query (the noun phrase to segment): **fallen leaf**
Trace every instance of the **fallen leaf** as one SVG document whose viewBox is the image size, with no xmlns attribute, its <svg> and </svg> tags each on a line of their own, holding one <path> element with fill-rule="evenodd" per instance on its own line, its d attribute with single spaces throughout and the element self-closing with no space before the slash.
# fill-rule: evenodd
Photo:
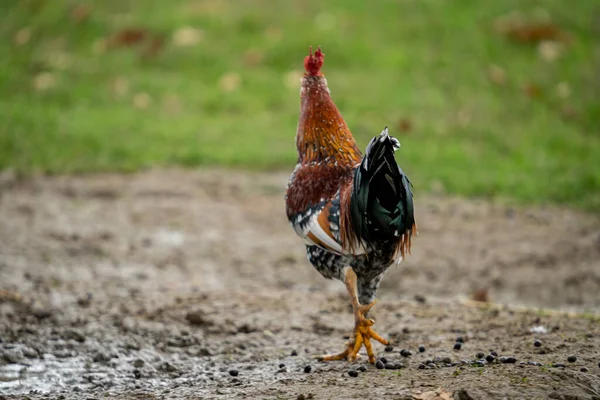
<svg viewBox="0 0 600 400">
<path fill-rule="evenodd" d="M 231 72 L 226 74 L 221 77 L 219 81 L 219 85 L 222 90 L 226 92 L 230 92 L 234 91 L 239 87 L 241 82 L 241 78 L 239 74 L 235 72 Z"/>
<path fill-rule="evenodd" d="M 172 41 L 174 45 L 181 47 L 189 47 L 194 46 L 201 42 L 204 36 L 204 32 L 202 30 L 189 26 L 185 26 L 187 27 L 182 27 L 173 32 L 172 37 Z"/>
<path fill-rule="evenodd" d="M 119 31 L 111 36 L 108 42 L 110 47 L 131 47 L 140 43 L 147 39 L 149 33 L 146 29 L 138 28 L 130 28 Z"/>
<path fill-rule="evenodd" d="M 475 291 L 472 295 L 472 299 L 473 301 L 482 302 L 489 302 L 489 291 L 487 287 L 485 288 L 481 288 Z"/>
<path fill-rule="evenodd" d="M 151 97 L 146 93 L 139 93 L 134 96 L 133 101 L 134 106 L 139 109 L 147 109 L 151 102 Z"/>
<path fill-rule="evenodd" d="M 92 6 L 89 4 L 78 4 L 71 10 L 70 15 L 71 18 L 74 22 L 79 23 L 83 22 L 88 19 L 90 15 L 92 10 Z"/>
<path fill-rule="evenodd" d="M 20 29 L 15 35 L 14 38 L 14 43 L 18 46 L 22 46 L 26 44 L 30 41 L 32 34 L 31 29 L 28 27 Z"/>
<path fill-rule="evenodd" d="M 506 73 L 504 69 L 496 65 L 493 65 L 489 67 L 488 72 L 488 77 L 490 80 L 492 82 L 499 85 L 505 85 L 507 80 Z"/>
<path fill-rule="evenodd" d="M 542 96 L 543 92 L 541 87 L 533 83 L 528 83 L 530 84 L 526 84 L 523 88 L 523 90 L 528 97 L 531 98 L 538 98 Z"/>
<path fill-rule="evenodd" d="M 397 127 L 399 131 L 403 133 L 407 133 L 411 131 L 412 129 L 412 122 L 408 118 L 402 117 L 398 122 Z"/>
<path fill-rule="evenodd" d="M 536 44 L 545 41 L 567 41 L 568 37 L 558 26 L 552 23 L 544 23 L 538 24 L 532 23 L 534 24 L 526 24 L 513 26 L 508 29 L 505 33 L 508 38 L 516 42 L 523 43 L 532 43 Z"/>
</svg>

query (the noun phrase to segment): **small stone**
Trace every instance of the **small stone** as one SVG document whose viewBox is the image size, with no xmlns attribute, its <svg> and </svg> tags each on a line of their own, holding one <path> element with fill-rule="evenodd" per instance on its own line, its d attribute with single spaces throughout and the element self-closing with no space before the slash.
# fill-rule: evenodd
<svg viewBox="0 0 600 400">
<path fill-rule="evenodd" d="M 295 350 L 293 350 L 290 355 L 293 356 L 297 356 L 298 354 L 299 353 Z"/>
<path fill-rule="evenodd" d="M 281 368 L 285 368 L 285 364 L 284 363 L 280 363 L 278 367 L 281 369 Z"/>
<path fill-rule="evenodd" d="M 425 352 L 426 349 L 424 345 L 422 344 L 418 346 L 418 351 L 421 353 Z"/>
<path fill-rule="evenodd" d="M 454 350 L 461 350 L 462 344 L 461 342 L 456 342 L 454 345 Z"/>
<path fill-rule="evenodd" d="M 426 367 L 426 365 L 422 363 L 418 365 L 418 369 L 425 369 Z"/>
<path fill-rule="evenodd" d="M 304 368 L 304 373 L 309 373 L 313 370 L 312 369 L 311 365 L 306 365 Z"/>
<path fill-rule="evenodd" d="M 498 353 L 497 352 L 492 350 L 490 353 L 491 355 L 497 358 L 498 357 Z"/>
<path fill-rule="evenodd" d="M 428 301 L 427 300 L 425 296 L 421 294 L 416 294 L 414 297 L 415 301 L 419 303 L 424 304 Z"/>
<path fill-rule="evenodd" d="M 493 363 L 496 359 L 496 357 L 494 355 L 490 354 L 485 357 L 487 358 L 485 358 L 488 363 Z"/>
<path fill-rule="evenodd" d="M 387 369 L 391 370 L 396 369 L 396 365 L 393 363 L 385 363 L 385 369 Z"/>
<path fill-rule="evenodd" d="M 476 359 L 483 359 L 485 356 L 486 355 L 482 352 L 480 352 L 476 354 Z"/>
<path fill-rule="evenodd" d="M 567 366 L 563 363 L 555 363 L 551 365 L 553 366 L 551 367 L 558 368 L 564 368 Z"/>
<path fill-rule="evenodd" d="M 587 367 L 581 367 L 580 370 L 582 372 L 587 373 L 589 371 Z"/>
<path fill-rule="evenodd" d="M 140 370 L 136 368 L 133 372 L 135 379 L 140 379 L 142 375 Z"/>
<path fill-rule="evenodd" d="M 577 361 L 577 357 L 573 355 L 572 355 L 567 358 L 567 360 L 568 362 L 573 363 Z"/>
<path fill-rule="evenodd" d="M 383 369 L 385 368 L 385 364 L 380 360 L 378 360 L 375 365 L 377 369 Z"/>
<path fill-rule="evenodd" d="M 348 373 L 349 376 L 354 378 L 359 376 L 358 372 L 356 370 L 349 370 Z"/>
<path fill-rule="evenodd" d="M 386 352 L 392 352 L 394 348 L 392 347 L 394 346 L 386 346 L 384 350 Z"/>
<path fill-rule="evenodd" d="M 459 343 L 463 343 L 465 342 L 463 337 L 461 336 L 460 336 L 456 338 L 455 342 Z"/>
<path fill-rule="evenodd" d="M 536 339 L 533 344 L 534 344 L 535 347 L 540 347 L 542 346 L 542 342 L 538 339 Z"/>
<path fill-rule="evenodd" d="M 161 371 L 170 372 L 176 372 L 177 370 L 177 368 L 170 363 L 168 362 L 163 362 L 159 367 L 159 368 Z"/>
<path fill-rule="evenodd" d="M 385 357 L 381 357 L 380 359 L 383 364 L 387 364 L 388 362 L 387 358 Z"/>
<path fill-rule="evenodd" d="M 516 358 L 511 356 L 507 357 L 503 357 L 505 356 L 501 357 L 500 356 L 499 361 L 502 363 L 511 363 L 513 364 L 517 362 Z"/>
<path fill-rule="evenodd" d="M 363 365 L 360 366 L 356 369 L 361 372 L 366 372 L 367 370 L 367 368 Z"/>
<path fill-rule="evenodd" d="M 133 366 L 136 368 L 142 368 L 144 366 L 145 362 L 141 359 L 137 359 L 133 362 Z"/>
<path fill-rule="evenodd" d="M 230 371 L 229 369 L 229 373 L 230 375 L 235 377 L 239 375 L 239 371 L 235 369 L 231 369 Z"/>
<path fill-rule="evenodd" d="M 401 356 L 406 357 L 408 357 L 412 355 L 412 351 L 411 351 L 407 349 L 402 349 L 400 352 Z"/>
<path fill-rule="evenodd" d="M 452 363 L 452 359 L 449 357 L 445 357 L 441 358 L 438 362 L 445 363 L 443 364 L 448 364 Z"/>
</svg>

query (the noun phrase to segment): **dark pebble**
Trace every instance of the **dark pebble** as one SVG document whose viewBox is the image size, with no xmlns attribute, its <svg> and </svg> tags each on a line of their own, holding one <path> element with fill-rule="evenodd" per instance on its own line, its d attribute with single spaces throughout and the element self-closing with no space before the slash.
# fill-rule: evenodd
<svg viewBox="0 0 600 400">
<path fill-rule="evenodd" d="M 486 365 L 486 361 L 482 360 L 477 360 L 473 365 L 477 366 L 478 367 L 484 367 Z"/>
<path fill-rule="evenodd" d="M 418 346 L 418 351 L 421 353 L 425 352 L 425 349 L 426 351 L 424 344 L 423 346 L 422 344 Z"/>
<path fill-rule="evenodd" d="M 476 354 L 476 359 L 483 359 L 485 356 L 486 355 L 482 352 L 480 352 Z"/>
<path fill-rule="evenodd" d="M 490 354 L 495 357 L 497 358 L 498 357 L 498 353 L 495 351 L 491 351 Z"/>
<path fill-rule="evenodd" d="M 461 342 L 456 342 L 454 345 L 454 350 L 461 350 L 462 344 Z"/>
<path fill-rule="evenodd" d="M 598 366 L 600 369 L 600 363 L 599 361 Z"/>
<path fill-rule="evenodd" d="M 536 339 L 533 344 L 534 344 L 535 347 L 540 347 L 542 346 L 542 342 L 540 340 Z"/>
<path fill-rule="evenodd" d="M 133 366 L 136 368 L 142 368 L 144 365 L 145 364 L 143 360 L 141 359 L 137 359 L 133 362 Z"/>
<path fill-rule="evenodd" d="M 284 363 L 280 363 L 279 366 L 279 368 L 284 368 L 285 366 L 285 364 Z"/>
<path fill-rule="evenodd" d="M 563 363 L 555 363 L 551 365 L 553 366 L 551 367 L 558 368 L 563 368 L 567 366 Z"/>
<path fill-rule="evenodd" d="M 190 325 L 193 325 L 198 326 L 207 324 L 207 322 L 205 318 L 204 313 L 200 311 L 191 311 L 186 314 L 186 319 Z"/>
<path fill-rule="evenodd" d="M 140 370 L 138 369 L 134 369 L 134 371 L 133 371 L 135 379 L 140 379 L 142 375 Z"/>
<path fill-rule="evenodd" d="M 587 373 L 589 371 L 587 367 L 581 367 L 580 370 L 582 372 Z"/>
<path fill-rule="evenodd" d="M 378 360 L 375 365 L 377 369 L 383 369 L 385 368 L 385 364 L 380 360 Z"/>
<path fill-rule="evenodd" d="M 311 365 L 306 365 L 304 368 L 304 373 L 310 373 L 312 369 Z"/>
<path fill-rule="evenodd" d="M 295 350 L 294 349 L 291 353 L 291 356 L 297 356 L 298 354 L 299 353 Z"/>
<path fill-rule="evenodd" d="M 396 364 L 392 363 L 385 363 L 385 369 L 387 369 L 391 370 L 396 369 Z"/>
<path fill-rule="evenodd" d="M 425 361 L 425 364 L 433 364 L 434 362 L 433 360 L 429 359 Z"/>
<path fill-rule="evenodd" d="M 572 355 L 567 358 L 567 360 L 568 362 L 573 363 L 577 361 L 577 357 L 573 355 Z"/>
<path fill-rule="evenodd" d="M 394 348 L 392 347 L 394 346 L 386 346 L 384 350 L 386 352 L 392 352 Z"/>
<path fill-rule="evenodd" d="M 380 359 L 383 364 L 387 364 L 388 362 L 387 358 L 385 357 L 381 357 Z"/>
<path fill-rule="evenodd" d="M 426 365 L 422 363 L 418 365 L 418 369 L 425 369 L 426 367 Z"/>
<path fill-rule="evenodd" d="M 230 375 L 235 377 L 239 375 L 239 371 L 235 369 L 231 369 L 233 370 L 229 370 L 229 373 Z"/>
<path fill-rule="evenodd" d="M 446 364 L 448 364 L 452 363 L 452 359 L 449 357 L 445 357 L 441 358 L 439 362 Z"/>
<path fill-rule="evenodd" d="M 456 338 L 455 342 L 460 343 L 464 343 L 464 338 L 461 336 L 460 336 Z"/>
<path fill-rule="evenodd" d="M 411 351 L 407 349 L 404 349 L 400 351 L 400 354 L 404 357 L 408 357 L 412 355 L 412 351 Z"/>
<path fill-rule="evenodd" d="M 500 356 L 499 361 L 502 363 L 509 363 L 513 364 L 517 361 L 515 357 L 510 356 L 508 357 L 503 357 L 505 356 L 501 357 Z"/>
<path fill-rule="evenodd" d="M 366 372 L 367 370 L 367 368 L 363 365 L 360 366 L 356 369 L 361 372 Z"/>
<path fill-rule="evenodd" d="M 356 370 L 349 370 L 348 373 L 349 376 L 354 378 L 359 376 L 358 372 Z"/>
<path fill-rule="evenodd" d="M 539 362 L 534 361 L 530 361 L 526 363 L 529 365 L 538 366 L 542 366 L 543 364 Z"/>
<path fill-rule="evenodd" d="M 485 358 L 488 363 L 493 363 L 495 361 L 496 357 L 494 355 L 490 354 L 485 357 Z"/>
</svg>

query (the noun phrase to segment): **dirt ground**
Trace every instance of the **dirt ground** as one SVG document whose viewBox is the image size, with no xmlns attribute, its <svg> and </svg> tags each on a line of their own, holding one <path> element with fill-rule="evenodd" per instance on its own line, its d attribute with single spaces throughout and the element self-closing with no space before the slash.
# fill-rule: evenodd
<svg viewBox="0 0 600 400">
<path fill-rule="evenodd" d="M 394 369 L 378 369 L 366 363 L 366 356 L 351 365 L 346 362 L 319 363 L 312 356 L 340 350 L 354 321 L 342 284 L 322 278 L 305 260 L 303 245 L 285 220 L 283 196 L 287 173 L 256 174 L 217 170 L 205 171 L 160 170 L 131 175 L 38 178 L 22 182 L 5 173 L 0 180 L 0 324 L 0 398 L 126 398 L 369 399 L 503 399 L 507 398 L 600 399 L 600 220 L 594 216 L 553 208 L 515 208 L 495 203 L 415 195 L 420 235 L 414 242 L 412 256 L 386 274 L 374 312 L 377 330 L 395 343 L 391 352 L 376 344 L 376 350 Z M 505 307 L 465 301 L 476 291 Z M 498 352 L 497 360 L 476 362 L 479 352 L 486 356 Z M 464 339 L 461 350 L 453 349 L 458 336 Z M 413 351 L 407 358 L 399 354 L 401 348 Z M 350 369 L 358 371 L 358 377 L 348 375 Z"/>
</svg>

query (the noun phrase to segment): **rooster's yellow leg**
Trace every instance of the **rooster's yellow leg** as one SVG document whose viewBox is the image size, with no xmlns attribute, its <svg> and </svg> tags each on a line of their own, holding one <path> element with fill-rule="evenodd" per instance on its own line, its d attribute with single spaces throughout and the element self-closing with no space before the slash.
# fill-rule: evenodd
<svg viewBox="0 0 600 400">
<path fill-rule="evenodd" d="M 346 268 L 345 284 L 351 299 L 355 317 L 355 325 L 352 339 L 346 343 L 346 349 L 340 353 L 327 355 L 318 358 L 324 361 L 328 361 L 346 359 L 351 362 L 357 358 L 360 348 L 364 345 L 367 351 L 369 362 L 374 365 L 376 359 L 371 344 L 371 338 L 385 345 L 390 344 L 387 340 L 383 338 L 373 330 L 374 320 L 366 318 L 366 315 L 376 302 L 376 300 L 367 305 L 361 305 L 358 300 L 357 287 L 357 278 L 355 272 L 350 268 Z"/>
</svg>

